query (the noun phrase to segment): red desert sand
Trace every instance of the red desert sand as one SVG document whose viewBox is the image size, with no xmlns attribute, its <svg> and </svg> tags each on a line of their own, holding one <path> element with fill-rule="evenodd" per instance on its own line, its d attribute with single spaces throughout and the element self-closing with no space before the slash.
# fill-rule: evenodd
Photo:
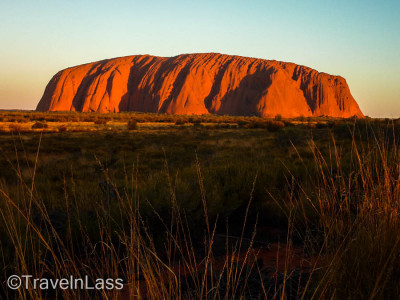
<svg viewBox="0 0 400 300">
<path fill-rule="evenodd" d="M 283 117 L 314 116 L 349 117 L 364 117 L 352 95 L 344 78 L 323 73 L 310 68 L 292 63 L 211 53 L 204 54 L 186 54 L 168 58 L 145 55 L 138 55 L 104 60 L 69 68 L 58 72 L 49 82 L 37 107 L 37 111 L 55 111 L 110 112 L 131 111 L 176 114 L 198 115 L 205 114 L 247 115 L 255 115 L 263 117 L 274 117 L 279 114 Z"/>
</svg>

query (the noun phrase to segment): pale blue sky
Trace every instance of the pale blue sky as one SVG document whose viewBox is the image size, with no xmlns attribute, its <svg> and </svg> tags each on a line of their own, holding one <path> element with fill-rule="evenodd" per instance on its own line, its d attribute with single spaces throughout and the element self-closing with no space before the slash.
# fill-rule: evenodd
<svg viewBox="0 0 400 300">
<path fill-rule="evenodd" d="M 58 71 L 67 67 L 102 59 L 135 54 L 149 54 L 161 56 L 172 56 L 184 53 L 205 52 L 214 52 L 294 62 L 325 72 L 345 77 L 355 98 L 366 115 L 400 117 L 400 1 L 190 1 L 44 1 L 14 1 L 2 0 L 0 7 L 0 109 L 34 109 L 51 77 Z"/>
</svg>

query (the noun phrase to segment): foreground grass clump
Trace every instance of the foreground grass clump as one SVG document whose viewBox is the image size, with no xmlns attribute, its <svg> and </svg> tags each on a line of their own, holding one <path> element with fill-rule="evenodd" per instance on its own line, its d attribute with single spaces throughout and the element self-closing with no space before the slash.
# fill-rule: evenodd
<svg viewBox="0 0 400 300">
<path fill-rule="evenodd" d="M 364 145 L 360 145 L 354 142 L 351 154 L 350 166 L 346 166 L 345 157 L 337 147 L 333 147 L 331 158 L 325 157 L 317 150 L 314 154 L 315 160 L 320 170 L 319 179 L 316 183 L 317 200 L 315 206 L 318 213 L 318 220 L 317 235 L 313 238 L 322 244 L 321 251 L 324 255 L 325 270 L 321 274 L 321 278 L 315 293 L 323 297 L 328 297 L 354 299 L 395 299 L 400 293 L 400 286 L 399 282 L 400 274 L 400 208 L 400 150 L 397 140 L 393 138 L 398 136 L 398 132 L 392 132 L 392 135 L 371 135 L 371 142 Z"/>
<path fill-rule="evenodd" d="M 262 278 L 268 274 L 261 270 L 257 254 L 253 246 L 255 234 L 255 222 L 247 221 L 247 212 L 242 223 L 240 238 L 231 243 L 228 228 L 223 242 L 225 255 L 217 261 L 214 255 L 218 218 L 213 221 L 209 220 L 200 163 L 196 161 L 196 170 L 204 220 L 200 225 L 204 231 L 202 238 L 194 236 L 185 211 L 178 205 L 175 192 L 175 184 L 170 175 L 168 165 L 165 161 L 164 169 L 170 198 L 170 218 L 164 219 L 155 208 L 153 212 L 162 229 L 159 237 L 153 236 L 153 228 L 141 214 L 136 188 L 138 183 L 136 177 L 127 178 L 125 195 L 119 194 L 118 189 L 110 182 L 109 173 L 100 165 L 106 180 L 100 184 L 106 198 L 104 202 L 98 203 L 95 218 L 95 224 L 89 224 L 81 217 L 76 205 L 76 195 L 72 195 L 73 201 L 69 205 L 69 194 L 64 195 L 65 212 L 50 213 L 34 190 L 34 185 L 28 185 L 20 175 L 21 197 L 18 202 L 8 196 L 4 188 L 0 188 L 2 203 L 1 215 L 4 233 L 10 238 L 8 247 L 2 247 L 2 254 L 13 262 L 9 264 L 4 262 L 5 277 L 11 274 L 29 274 L 36 278 L 68 278 L 72 275 L 76 278 L 83 278 L 86 274 L 93 278 L 123 278 L 126 284 L 124 290 L 120 291 L 61 290 L 57 291 L 19 289 L 16 293 L 3 286 L 3 294 L 5 298 L 39 298 L 46 297 L 65 298 L 120 297 L 127 299 L 134 297 L 153 299 L 175 299 L 228 298 L 277 295 L 294 294 L 299 288 L 298 283 L 289 289 L 284 286 L 291 276 L 285 273 L 265 285 Z M 249 226 L 253 233 L 248 241 L 244 239 L 245 231 Z M 115 208 L 121 219 L 114 219 L 112 212 Z M 246 211 L 252 202 L 251 194 Z"/>
<path fill-rule="evenodd" d="M 328 298 L 349 299 L 392 299 L 398 296 L 399 260 L 399 169 L 398 126 L 385 123 L 353 122 L 347 120 L 330 126 L 285 126 L 274 132 L 263 128 L 238 128 L 196 126 L 196 130 L 182 126 L 156 131 L 142 129 L 136 131 L 96 132 L 29 133 L 1 136 L 0 222 L 2 269 L 2 298 L 76 297 L 127 297 L 189 299 L 209 298 L 216 299 L 251 298 L 324 299 Z M 35 290 L 12 292 L 3 284 L 9 274 L 31 274 L 38 277 L 81 277 L 87 274 L 92 278 L 122 277 L 126 285 L 123 291 L 43 291 Z M 300 257 L 293 266 L 293 249 L 299 252 Z M 272 263 L 262 253 L 277 257 Z M 281 247 L 273 253 L 275 242 Z M 273 231 L 264 229 L 273 226 Z"/>
</svg>

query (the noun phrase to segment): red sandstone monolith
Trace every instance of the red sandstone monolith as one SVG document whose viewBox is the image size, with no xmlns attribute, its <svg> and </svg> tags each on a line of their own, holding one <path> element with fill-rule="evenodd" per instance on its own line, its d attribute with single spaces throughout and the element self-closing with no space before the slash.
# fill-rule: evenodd
<svg viewBox="0 0 400 300">
<path fill-rule="evenodd" d="M 263 117 L 273 117 L 279 114 L 283 117 L 314 116 L 349 117 L 364 117 L 352 95 L 344 78 L 319 72 L 310 68 L 292 63 L 211 53 L 205 54 L 186 54 L 168 58 L 145 55 L 139 55 L 110 59 L 69 68 L 58 72 L 49 82 L 37 107 L 39 111 L 119 112 L 124 111 L 155 112 L 175 114 L 197 114 L 257 115 Z"/>
</svg>

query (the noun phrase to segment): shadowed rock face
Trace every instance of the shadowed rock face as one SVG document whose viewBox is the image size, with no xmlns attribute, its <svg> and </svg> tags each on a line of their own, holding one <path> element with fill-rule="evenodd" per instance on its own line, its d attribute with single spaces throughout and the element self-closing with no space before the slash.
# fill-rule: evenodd
<svg viewBox="0 0 400 300">
<path fill-rule="evenodd" d="M 278 114 L 284 117 L 309 116 L 364 117 L 352 95 L 344 78 L 318 72 L 310 68 L 291 63 L 210 53 L 207 54 L 187 54 L 169 58 L 141 55 L 110 59 L 69 68 L 58 72 L 47 85 L 44 94 L 37 107 L 38 111 L 52 111 L 111 112 L 128 111 L 155 112 L 175 114 L 203 114 L 256 115 L 264 117 L 273 117 Z"/>
</svg>

